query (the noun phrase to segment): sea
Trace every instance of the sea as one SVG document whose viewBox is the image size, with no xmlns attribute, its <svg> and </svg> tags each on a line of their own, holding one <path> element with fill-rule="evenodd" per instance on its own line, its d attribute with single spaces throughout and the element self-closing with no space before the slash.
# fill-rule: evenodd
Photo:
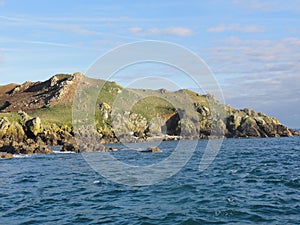
<svg viewBox="0 0 300 225">
<path fill-rule="evenodd" d="M 205 224 L 300 224 L 300 137 L 282 137 L 273 138 L 225 139 L 207 167 L 201 170 L 199 166 L 207 150 L 209 140 L 191 141 L 173 141 L 149 144 L 158 144 L 163 153 L 144 153 L 139 151 L 140 145 L 115 144 L 110 147 L 122 150 L 106 153 L 92 153 L 86 154 L 59 153 L 48 155 L 21 155 L 12 159 L 0 159 L 0 225 L 21 224 L 25 225 L 38 224 L 142 224 L 146 225 L 157 224 L 182 224 L 186 225 Z M 178 149 L 178 146 L 194 146 L 188 157 L 183 161 L 177 161 L 172 158 L 174 151 L 179 151 L 176 157 L 189 149 Z M 129 170 L 118 171 L 114 166 L 114 162 L 120 162 L 120 165 L 131 166 L 137 173 L 142 171 L 142 175 L 134 180 Z M 178 162 L 182 163 L 173 174 L 161 164 L 171 158 L 170 165 L 174 165 Z M 107 160 L 108 156 L 112 162 L 98 167 L 94 163 L 101 164 L 101 159 Z M 108 171 L 113 172 L 116 176 L 110 178 Z M 155 171 L 151 168 L 159 165 Z"/>
</svg>

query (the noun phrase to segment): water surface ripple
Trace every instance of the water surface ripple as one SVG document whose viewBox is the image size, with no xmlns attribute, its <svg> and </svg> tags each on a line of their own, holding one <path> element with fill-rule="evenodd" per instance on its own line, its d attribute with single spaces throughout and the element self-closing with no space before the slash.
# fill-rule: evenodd
<svg viewBox="0 0 300 225">
<path fill-rule="evenodd" d="M 157 185 L 141 187 L 129 187 L 111 182 L 92 170 L 80 154 L 35 155 L 30 157 L 0 160 L 0 224 L 125 224 L 191 224 L 300 224 L 300 137 L 288 138 L 250 139 L 231 139 L 225 140 L 219 154 L 212 165 L 205 171 L 199 172 L 198 167 L 206 142 L 201 140 L 191 160 L 178 174 Z M 176 146 L 177 142 L 164 142 L 160 147 L 164 150 L 164 154 L 144 154 L 133 151 L 113 152 L 114 156 L 128 163 L 135 163 L 139 165 L 151 164 L 167 156 Z"/>
</svg>

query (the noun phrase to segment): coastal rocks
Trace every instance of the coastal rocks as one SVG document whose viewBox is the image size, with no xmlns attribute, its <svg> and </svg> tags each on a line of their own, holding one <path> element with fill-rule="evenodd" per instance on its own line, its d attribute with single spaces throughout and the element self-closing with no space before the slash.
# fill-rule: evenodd
<svg viewBox="0 0 300 225">
<path fill-rule="evenodd" d="M 122 142 L 130 140 L 135 137 L 140 138 L 144 138 L 148 123 L 146 117 L 145 119 L 142 115 L 130 112 L 124 112 L 123 115 L 119 114 L 114 115 L 112 119 L 112 124 L 114 133 L 115 133 L 117 138 Z"/>
<path fill-rule="evenodd" d="M 17 122 L 14 122 L 10 123 L 10 121 L 5 117 L 1 119 L 0 124 L 0 138 L 2 139 L 6 139 L 18 141 L 23 141 L 25 138 L 25 133 L 22 126 Z"/>
<path fill-rule="evenodd" d="M 237 130 L 239 131 L 241 135 L 239 136 L 250 137 L 260 137 L 259 127 L 258 126 L 255 120 L 251 117 L 250 117 L 247 116 L 242 119 L 241 124 L 238 128 Z"/>
<path fill-rule="evenodd" d="M 177 141 L 182 139 L 182 137 L 181 136 L 177 136 L 173 135 L 175 136 L 170 135 L 166 135 L 163 137 L 163 141 Z"/>
<path fill-rule="evenodd" d="M 22 119 L 23 121 L 27 121 L 31 119 L 33 119 L 25 112 L 20 110 L 19 112 L 18 110 L 18 114 Z"/>
<path fill-rule="evenodd" d="M 194 105 L 196 109 L 197 112 L 203 117 L 208 117 L 210 114 L 210 110 L 209 108 L 205 106 L 200 104 L 201 103 L 194 103 Z"/>
<path fill-rule="evenodd" d="M 5 159 L 13 158 L 13 155 L 9 153 L 5 152 L 6 153 L 0 153 L 0 158 Z"/>
<path fill-rule="evenodd" d="M 227 117 L 226 129 L 228 130 L 226 136 L 229 137 L 271 137 L 288 136 L 292 136 L 293 132 L 285 126 L 279 123 L 278 119 L 264 115 L 263 113 L 258 113 L 251 109 L 247 108 L 243 110 L 236 110 L 229 112 L 232 114 Z"/>
<path fill-rule="evenodd" d="M 68 142 L 73 139 L 73 135 L 72 130 L 71 128 L 67 126 L 63 126 L 59 127 L 58 125 L 54 124 L 53 124 L 49 126 L 45 126 L 42 133 L 39 133 L 38 136 L 48 145 L 54 146 L 57 145 L 62 145 L 66 142 Z"/>
<path fill-rule="evenodd" d="M 100 103 L 99 106 L 101 113 L 102 116 L 104 121 L 106 121 L 109 117 L 110 113 L 110 109 L 111 109 L 110 105 L 104 102 L 102 103 Z"/>
<path fill-rule="evenodd" d="M 216 120 L 212 125 L 212 127 L 211 134 L 212 138 L 223 138 L 226 134 L 227 132 L 228 134 L 228 131 L 226 127 L 226 125 L 223 120 L 219 119 L 220 120 Z"/>
<path fill-rule="evenodd" d="M 13 85 L 0 89 L 0 112 L 6 112 L 0 120 L 0 146 L 3 153 L 7 147 L 13 152 L 35 153 L 48 151 L 46 146 L 62 146 L 62 151 L 86 152 L 93 151 L 108 151 L 102 144 L 121 142 L 131 142 L 190 139 L 195 138 L 218 138 L 223 136 L 236 138 L 243 137 L 272 137 L 300 135 L 300 133 L 292 130 L 281 124 L 277 119 L 255 111 L 249 108 L 239 110 L 222 104 L 212 95 L 203 95 L 187 90 L 172 92 L 164 89 L 158 90 L 124 89 L 115 83 L 109 81 L 103 86 L 102 91 L 93 105 L 89 105 L 89 101 L 79 101 L 75 106 L 79 111 L 85 108 L 98 106 L 95 111 L 95 117 L 83 116 L 83 118 L 77 118 L 72 122 L 81 125 L 92 119 L 93 125 L 94 133 L 84 129 L 80 131 L 82 139 L 79 144 L 71 124 L 72 118 L 71 101 L 75 95 L 79 82 L 87 91 L 93 91 L 100 87 L 104 82 L 91 79 L 80 79 L 84 76 L 79 73 L 73 74 L 58 74 L 44 82 L 28 82 L 21 85 Z M 148 96 L 145 101 L 137 101 L 133 107 L 127 108 L 128 100 L 143 99 Z M 20 109 L 35 115 L 39 112 L 39 117 L 31 117 Z M 7 101 L 11 104 L 2 110 L 1 106 Z M 120 103 L 114 100 L 116 96 L 120 97 Z M 169 103 L 158 99 L 162 97 Z M 189 98 L 191 104 L 185 104 Z M 172 104 L 178 101 L 178 107 Z M 43 124 L 40 118 L 46 118 Z M 38 150 L 37 143 L 42 147 Z M 122 96 L 117 95 L 122 92 Z M 121 107 L 123 103 L 126 107 Z M 67 124 L 63 124 L 65 120 Z"/>
<path fill-rule="evenodd" d="M 22 125 L 17 122 L 12 122 L 8 129 L 7 129 L 6 133 L 6 137 L 8 137 L 12 140 L 14 140 L 18 142 L 22 142 L 26 138 L 24 129 L 23 129 Z"/>
<path fill-rule="evenodd" d="M 74 152 L 79 153 L 80 151 L 78 145 L 74 142 L 72 143 L 64 143 L 62 148 L 61 151 L 64 152 Z"/>
<path fill-rule="evenodd" d="M 198 128 L 199 126 L 198 121 L 194 120 L 193 120 L 190 118 L 182 118 L 179 122 L 177 127 L 176 130 L 181 132 L 179 134 L 179 135 L 184 137 L 185 138 L 190 138 L 188 139 L 194 138 L 198 138 L 199 136 L 199 132 Z"/>
<path fill-rule="evenodd" d="M 163 151 L 159 148 L 157 147 L 148 147 L 147 149 L 143 150 L 139 151 L 141 152 L 146 153 L 158 153 Z"/>
<path fill-rule="evenodd" d="M 131 113 L 129 116 L 129 120 L 127 121 L 127 125 L 132 132 L 135 134 L 133 135 L 137 137 L 141 137 L 143 136 L 145 131 L 147 127 L 148 122 L 147 122 L 146 118 L 139 114 Z"/>
<path fill-rule="evenodd" d="M 2 139 L 3 137 L 6 133 L 10 125 L 10 123 L 7 117 L 5 117 L 1 119 L 0 122 L 0 138 Z"/>
<path fill-rule="evenodd" d="M 25 141 L 27 142 L 19 142 L 13 141 L 5 143 L 0 147 L 0 152 L 6 152 L 10 154 L 49 154 L 53 153 L 51 149 L 46 145 L 41 142 L 38 141 L 36 142 L 31 139 L 29 139 Z"/>
<path fill-rule="evenodd" d="M 75 147 L 75 149 L 78 148 L 78 151 L 83 152 L 104 152 L 109 150 L 102 144 L 101 145 L 101 140 L 98 133 L 94 131 L 92 127 L 86 127 L 82 126 L 76 130 L 75 135 L 76 139 L 74 138 L 69 142 L 67 144 L 70 148 Z"/>
<path fill-rule="evenodd" d="M 25 131 L 27 135 L 28 136 L 32 138 L 32 137 L 36 137 L 38 134 L 43 132 L 42 124 L 40 119 L 39 117 L 35 117 L 35 118 L 29 120 L 25 122 Z"/>
<path fill-rule="evenodd" d="M 161 117 L 155 117 L 149 122 L 148 122 L 147 126 L 146 133 L 148 137 L 155 136 L 160 136 L 164 133 L 166 132 L 166 127 L 165 123 L 166 123 L 165 119 Z"/>
<path fill-rule="evenodd" d="M 11 123 L 6 117 L 2 118 L 0 121 L 0 152 L 7 152 L 11 154 L 48 154 L 53 153 L 49 147 L 49 146 L 53 146 L 58 144 L 65 145 L 65 149 L 68 149 L 68 151 L 72 151 L 79 152 L 78 147 L 76 148 L 74 144 L 74 138 L 71 133 L 72 131 L 66 126 L 58 127 L 57 125 L 53 125 L 49 127 L 43 128 L 42 123 L 39 117 L 32 118 L 24 112 L 19 112 L 20 122 L 15 121 Z M 74 148 L 70 148 L 71 144 L 73 144 L 72 147 Z"/>
</svg>

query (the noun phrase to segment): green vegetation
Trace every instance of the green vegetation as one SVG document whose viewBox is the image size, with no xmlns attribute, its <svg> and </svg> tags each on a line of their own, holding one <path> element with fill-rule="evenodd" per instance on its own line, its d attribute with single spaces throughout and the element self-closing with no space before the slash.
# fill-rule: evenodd
<svg viewBox="0 0 300 225">
<path fill-rule="evenodd" d="M 64 125 L 71 126 L 72 122 L 72 114 L 71 103 L 68 104 L 58 105 L 48 108 L 44 108 L 40 109 L 30 112 L 28 112 L 29 115 L 33 117 L 40 117 L 40 118 L 43 122 L 44 125 L 50 125 L 54 123 L 60 126 Z"/>
<path fill-rule="evenodd" d="M 137 114 L 141 114 L 144 117 L 149 121 L 150 121 L 155 117 L 174 113 L 175 110 L 173 105 L 169 102 L 164 99 L 154 96 L 150 96 L 152 97 L 147 97 L 139 101 L 133 106 L 132 111 Z"/>
<path fill-rule="evenodd" d="M 6 117 L 9 121 L 14 122 L 21 122 L 22 120 L 21 116 L 16 112 L 13 112 L 9 113 L 0 113 L 0 119 Z"/>
</svg>

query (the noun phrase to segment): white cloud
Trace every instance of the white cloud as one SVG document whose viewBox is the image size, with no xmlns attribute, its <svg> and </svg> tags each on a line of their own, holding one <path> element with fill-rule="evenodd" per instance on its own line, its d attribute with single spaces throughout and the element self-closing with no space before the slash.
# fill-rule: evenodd
<svg viewBox="0 0 300 225">
<path fill-rule="evenodd" d="M 278 3 L 275 1 L 256 0 L 245 1 L 243 0 L 233 0 L 233 3 L 244 6 L 245 7 L 255 9 L 270 9 L 275 5 Z"/>
<path fill-rule="evenodd" d="M 170 27 L 161 29 L 157 28 L 153 28 L 148 30 L 148 33 L 154 35 L 164 35 L 181 36 L 189 36 L 193 35 L 193 33 L 191 29 L 183 27 Z"/>
<path fill-rule="evenodd" d="M 218 45 L 210 49 L 210 57 L 207 62 L 215 73 L 222 86 L 226 102 L 236 107 L 242 108 L 247 107 L 251 107 L 258 111 L 262 111 L 268 114 L 279 117 L 280 121 L 293 127 L 300 126 L 300 91 L 299 87 L 300 79 L 300 38 L 290 37 L 277 40 L 244 40 L 234 37 L 230 37 Z M 290 116 L 292 112 L 299 117 L 298 118 Z"/>
<path fill-rule="evenodd" d="M 72 45 L 62 43 L 54 42 L 37 41 L 36 41 L 23 41 L 23 43 L 33 44 L 40 45 L 46 45 L 50 46 L 63 47 L 74 48 L 74 46 Z"/>
<path fill-rule="evenodd" d="M 256 71 L 260 69 L 262 71 L 269 71 L 270 65 L 274 66 L 285 65 L 289 65 L 285 68 L 291 69 L 296 67 L 299 68 L 300 48 L 300 38 L 295 38 L 293 37 L 280 39 L 275 41 L 267 40 L 242 40 L 236 37 L 232 37 L 227 39 L 219 46 L 214 47 L 210 49 L 211 56 L 212 58 L 212 62 L 217 65 L 221 65 L 225 63 L 230 63 L 231 67 L 237 70 L 241 67 L 242 70 L 236 72 L 243 72 L 247 73 L 252 72 L 252 70 Z"/>
<path fill-rule="evenodd" d="M 250 25 L 242 26 L 239 24 L 233 24 L 231 25 L 220 25 L 208 28 L 207 31 L 207 32 L 212 33 L 229 32 L 239 32 L 250 33 L 263 32 L 264 30 L 264 28 L 260 26 L 254 25 Z"/>
<path fill-rule="evenodd" d="M 128 29 L 131 33 L 142 35 L 154 35 L 173 36 L 191 36 L 195 33 L 190 29 L 185 27 L 176 27 L 158 28 L 152 28 L 144 30 L 142 28 L 138 27 L 132 27 Z"/>
<path fill-rule="evenodd" d="M 53 28 L 62 30 L 71 32 L 76 34 L 88 36 L 91 35 L 97 35 L 97 32 L 92 30 L 86 29 L 78 25 L 56 25 L 54 26 L 53 27 Z"/>
<path fill-rule="evenodd" d="M 138 33 L 142 31 L 142 28 L 138 27 L 132 27 L 128 29 L 131 33 Z"/>
<path fill-rule="evenodd" d="M 298 0 L 291 0 L 287 1 L 277 0 L 252 0 L 248 1 L 242 0 L 232 0 L 232 3 L 244 9 L 249 10 L 257 10 L 267 12 L 276 12 L 276 11 L 280 12 L 284 11 L 299 12 L 300 10 L 300 1 Z"/>
<path fill-rule="evenodd" d="M 22 18 L 16 17 L 4 16 L 0 16 L 0 20 L 14 22 L 25 22 L 26 20 Z M 0 5 L 1 7 L 1 3 L 0 1 Z"/>
</svg>

